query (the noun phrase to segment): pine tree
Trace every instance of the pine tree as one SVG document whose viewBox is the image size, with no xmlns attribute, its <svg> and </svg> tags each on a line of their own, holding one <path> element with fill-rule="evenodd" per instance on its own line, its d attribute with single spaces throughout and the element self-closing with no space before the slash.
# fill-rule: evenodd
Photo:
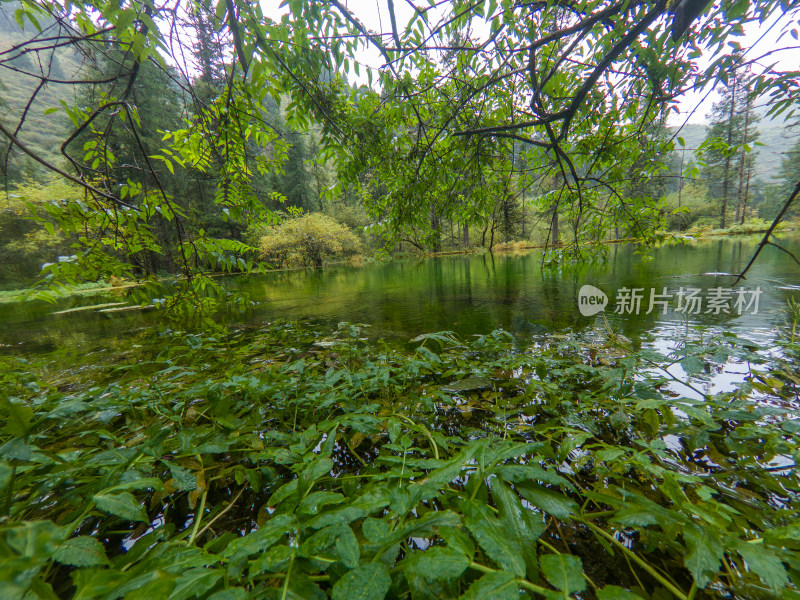
<svg viewBox="0 0 800 600">
<path fill-rule="evenodd" d="M 193 83 L 193 89 L 195 96 L 195 100 L 205 103 L 219 94 L 224 88 L 228 76 L 226 68 L 224 51 L 225 45 L 218 32 L 220 27 L 216 20 L 214 8 L 210 0 L 197 0 L 189 6 L 189 27 L 194 30 L 194 41 L 192 45 L 200 74 Z"/>
<path fill-rule="evenodd" d="M 782 205 L 790 196 L 795 188 L 800 182 L 800 138 L 792 148 L 786 152 L 783 158 L 780 173 L 780 177 L 781 183 L 778 188 L 778 205 Z M 800 208 L 793 206 L 790 210 L 790 215 L 796 215 L 800 212 Z"/>
<path fill-rule="evenodd" d="M 720 228 L 724 229 L 727 224 L 727 213 L 732 200 L 736 197 L 736 222 L 743 222 L 745 216 L 754 161 L 756 153 L 750 150 L 758 138 L 757 124 L 760 119 L 753 109 L 753 102 L 749 92 L 751 76 L 749 69 L 739 68 L 732 72 L 727 82 L 720 101 L 713 105 L 709 126 L 701 150 L 705 165 L 703 173 L 710 195 L 720 198 Z"/>
</svg>

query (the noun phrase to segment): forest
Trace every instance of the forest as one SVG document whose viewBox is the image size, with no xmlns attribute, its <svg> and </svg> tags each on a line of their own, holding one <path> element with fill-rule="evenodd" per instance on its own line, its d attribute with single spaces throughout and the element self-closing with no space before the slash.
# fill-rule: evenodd
<svg viewBox="0 0 800 600">
<path fill-rule="evenodd" d="M 1 0 L 0 22 L 0 599 L 437 599 L 571 598 L 593 600 L 736 598 L 800 598 L 800 418 L 800 266 L 797 227 L 800 223 L 800 3 L 790 0 L 380 0 L 375 4 L 341 0 L 91 0 Z M 578 313 L 579 293 L 595 284 L 618 295 L 590 317 Z M 653 309 L 703 286 L 707 310 Z M 640 316 L 619 302 L 632 289 L 647 293 Z M 712 100 L 686 108 L 697 92 Z"/>
</svg>

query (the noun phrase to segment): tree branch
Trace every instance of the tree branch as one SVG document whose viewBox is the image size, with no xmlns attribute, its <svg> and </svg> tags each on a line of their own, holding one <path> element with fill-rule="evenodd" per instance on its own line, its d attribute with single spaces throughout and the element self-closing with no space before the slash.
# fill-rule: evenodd
<svg viewBox="0 0 800 600">
<path fill-rule="evenodd" d="M 26 154 L 39 163 L 48 169 L 100 196 L 118 205 L 135 210 L 135 207 L 121 200 L 62 170 L 38 155 L 31 150 L 0 122 L 0 132 L 4 135 L 15 145 Z"/>
<path fill-rule="evenodd" d="M 737 277 L 732 285 L 735 286 L 741 280 L 746 278 L 745 276 L 765 246 L 772 244 L 769 239 L 777 225 L 782 219 L 792 203 L 800 192 L 800 182 L 798 182 L 795 187 L 792 193 L 784 205 L 779 213 L 775 218 L 759 244 L 753 256 L 743 271 Z"/>
</svg>

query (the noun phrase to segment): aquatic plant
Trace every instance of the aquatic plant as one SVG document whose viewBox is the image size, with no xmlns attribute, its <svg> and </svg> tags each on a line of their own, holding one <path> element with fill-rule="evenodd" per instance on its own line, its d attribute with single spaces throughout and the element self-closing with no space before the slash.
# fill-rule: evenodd
<svg viewBox="0 0 800 600">
<path fill-rule="evenodd" d="M 765 364 L 757 348 L 730 335 L 683 345 L 671 355 L 600 344 L 590 347 L 576 338 L 560 335 L 533 349 L 518 349 L 510 335 L 501 331 L 463 343 L 446 333 L 421 336 L 403 350 L 365 341 L 362 328 L 344 323 L 327 338 L 310 326 L 275 324 L 266 329 L 209 337 L 172 332 L 139 344 L 122 364 L 100 365 L 89 381 L 59 376 L 44 365 L 7 357 L 0 365 L 0 513 L 0 586 L 3 598 L 323 599 L 580 597 L 601 599 L 729 597 L 796 597 L 800 573 L 797 493 L 798 378 L 790 362 Z M 709 395 L 705 388 L 715 372 L 732 360 L 749 373 L 735 391 Z"/>
</svg>

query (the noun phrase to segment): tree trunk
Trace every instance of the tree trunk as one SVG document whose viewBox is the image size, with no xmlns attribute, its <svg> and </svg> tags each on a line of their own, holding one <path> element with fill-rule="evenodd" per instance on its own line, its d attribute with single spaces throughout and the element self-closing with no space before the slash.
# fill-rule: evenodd
<svg viewBox="0 0 800 600">
<path fill-rule="evenodd" d="M 735 112 L 737 77 L 734 73 L 731 95 L 729 118 L 727 128 L 727 142 L 725 166 L 723 173 L 723 194 L 720 218 L 720 229 L 726 228 L 726 214 L 728 202 L 731 155 L 730 150 L 730 145 L 732 141 L 733 131 L 733 120 Z"/>
<path fill-rule="evenodd" d="M 559 228 L 558 207 L 556 207 L 553 212 L 553 215 L 551 223 L 551 235 L 550 235 L 552 246 L 558 246 L 560 242 L 559 237 Z"/>
<path fill-rule="evenodd" d="M 431 227 L 433 231 L 432 246 L 432 252 L 441 252 L 440 227 L 440 221 L 435 209 L 435 207 L 431 207 Z"/>
<path fill-rule="evenodd" d="M 745 121 L 742 133 L 742 146 L 740 154 L 739 173 L 739 185 L 737 197 L 736 223 L 744 223 L 743 200 L 746 205 L 746 198 L 743 198 L 743 193 L 745 186 L 745 175 L 747 159 L 747 155 L 745 147 L 749 140 L 749 129 L 752 103 L 748 97 L 745 110 Z"/>
<path fill-rule="evenodd" d="M 745 190 L 741 218 L 741 224 L 743 224 L 745 219 L 746 211 L 748 202 L 749 190 L 749 186 L 752 174 L 752 162 L 749 162 L 746 168 Z"/>
<path fill-rule="evenodd" d="M 510 198 L 507 183 L 504 184 L 502 205 L 503 215 L 503 242 L 509 242 L 511 229 Z"/>
<path fill-rule="evenodd" d="M 682 148 L 681 155 L 680 173 L 679 178 L 678 201 L 678 208 L 680 209 L 682 205 L 682 191 L 684 180 L 684 162 L 685 148 Z M 684 222 L 683 215 L 682 211 L 678 211 L 679 229 L 682 232 L 684 228 Z"/>
</svg>

